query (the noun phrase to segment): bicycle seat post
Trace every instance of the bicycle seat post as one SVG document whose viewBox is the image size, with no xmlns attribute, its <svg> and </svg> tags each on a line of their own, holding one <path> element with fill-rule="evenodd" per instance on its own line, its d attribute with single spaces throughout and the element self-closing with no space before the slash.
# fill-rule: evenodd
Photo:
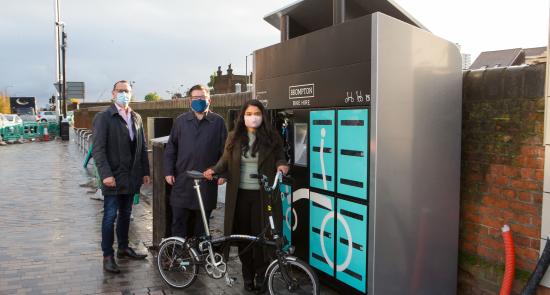
<svg viewBox="0 0 550 295">
<path fill-rule="evenodd" d="M 204 206 L 200 189 L 200 179 L 194 179 L 194 187 L 196 191 L 198 200 L 199 202 L 200 209 L 206 236 L 209 237 L 210 237 L 210 233 L 206 216 Z"/>
</svg>

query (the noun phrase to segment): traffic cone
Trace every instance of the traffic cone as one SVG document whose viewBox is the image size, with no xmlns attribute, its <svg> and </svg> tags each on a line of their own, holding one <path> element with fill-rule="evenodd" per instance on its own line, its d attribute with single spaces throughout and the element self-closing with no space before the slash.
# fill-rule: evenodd
<svg viewBox="0 0 550 295">
<path fill-rule="evenodd" d="M 49 141 L 48 127 L 46 126 L 44 126 L 44 130 L 43 133 L 44 131 L 43 137 L 43 141 Z"/>
</svg>

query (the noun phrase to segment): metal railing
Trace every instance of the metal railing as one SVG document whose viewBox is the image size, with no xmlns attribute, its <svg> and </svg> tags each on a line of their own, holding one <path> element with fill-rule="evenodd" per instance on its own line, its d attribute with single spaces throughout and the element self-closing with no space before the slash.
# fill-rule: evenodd
<svg viewBox="0 0 550 295">
<path fill-rule="evenodd" d="M 83 153 L 87 154 L 92 144 L 92 132 L 90 129 L 82 128 L 73 128 L 75 136 L 74 139 L 75 142 Z"/>
</svg>

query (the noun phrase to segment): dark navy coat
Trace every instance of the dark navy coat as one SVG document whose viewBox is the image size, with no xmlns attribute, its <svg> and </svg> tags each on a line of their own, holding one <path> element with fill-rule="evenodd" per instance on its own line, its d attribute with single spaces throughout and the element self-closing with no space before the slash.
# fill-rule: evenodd
<svg viewBox="0 0 550 295">
<path fill-rule="evenodd" d="M 176 179 L 170 195 L 170 204 L 174 207 L 185 208 L 197 210 L 200 208 L 195 191 L 193 187 L 193 180 L 187 177 L 185 173 L 188 170 L 196 170 L 202 172 L 215 165 L 222 155 L 227 134 L 225 123 L 222 117 L 212 112 L 208 112 L 202 120 L 198 120 L 195 114 L 191 111 L 181 115 L 176 119 L 171 131 L 165 150 L 164 159 L 164 172 L 165 176 L 173 175 Z M 215 209 L 217 201 L 217 185 L 216 181 L 201 181 L 201 192 L 203 199 L 205 210 L 210 210 Z"/>
<path fill-rule="evenodd" d="M 119 114 L 114 104 L 108 108 L 95 116 L 93 122 L 93 155 L 101 180 L 113 176 L 116 182 L 116 187 L 113 188 L 102 185 L 102 193 L 105 195 L 134 194 L 139 192 L 143 180 L 143 176 L 149 176 L 149 166 L 146 141 L 144 136 L 142 120 L 140 116 L 132 110 L 131 113 L 133 124 L 133 131 L 135 142 L 131 142 L 127 124 Z"/>
</svg>

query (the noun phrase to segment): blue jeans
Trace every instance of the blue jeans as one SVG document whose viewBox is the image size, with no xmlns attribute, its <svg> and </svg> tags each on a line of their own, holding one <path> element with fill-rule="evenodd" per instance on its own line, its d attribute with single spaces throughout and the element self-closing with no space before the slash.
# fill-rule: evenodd
<svg viewBox="0 0 550 295">
<path fill-rule="evenodd" d="M 113 256 L 114 252 L 113 246 L 114 240 L 114 227 L 115 219 L 117 222 L 116 228 L 118 249 L 124 249 L 128 248 L 128 236 L 131 212 L 132 211 L 133 197 L 130 195 L 104 195 L 104 211 L 102 223 L 102 240 L 101 245 L 104 257 Z M 117 216 L 117 210 L 118 212 L 118 219 Z"/>
</svg>

